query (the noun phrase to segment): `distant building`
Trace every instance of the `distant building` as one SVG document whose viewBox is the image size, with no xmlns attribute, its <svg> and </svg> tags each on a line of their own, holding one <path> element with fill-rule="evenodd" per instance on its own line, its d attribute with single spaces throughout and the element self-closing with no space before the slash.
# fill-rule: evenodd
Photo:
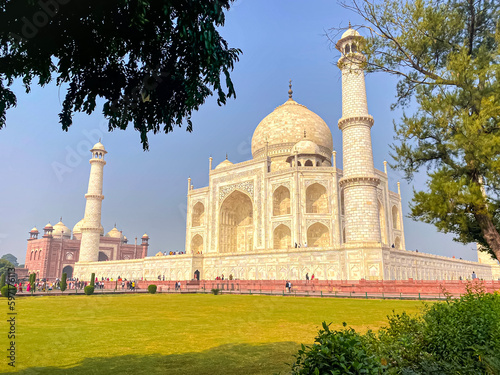
<svg viewBox="0 0 500 375">
<path fill-rule="evenodd" d="M 86 195 L 87 203 L 85 211 L 85 217 L 75 225 L 72 231 L 60 221 L 53 226 L 49 223 L 43 229 L 44 233 L 42 238 L 38 238 L 39 232 L 35 226 L 29 233 L 25 267 L 31 273 L 36 273 L 38 278 L 54 279 L 61 278 L 63 272 L 67 273 L 67 277 L 73 277 L 75 263 L 82 260 L 82 247 L 84 248 L 85 260 L 98 261 L 141 259 L 147 256 L 149 236 L 144 234 L 139 245 L 136 238 L 134 244 L 128 244 L 127 238 L 115 227 L 105 235 L 101 223 L 101 203 L 103 198 L 102 193 L 102 167 L 106 164 L 103 157 L 106 153 L 103 145 L 99 142 L 92 149 L 91 170 L 89 182 L 89 190 Z"/>
</svg>

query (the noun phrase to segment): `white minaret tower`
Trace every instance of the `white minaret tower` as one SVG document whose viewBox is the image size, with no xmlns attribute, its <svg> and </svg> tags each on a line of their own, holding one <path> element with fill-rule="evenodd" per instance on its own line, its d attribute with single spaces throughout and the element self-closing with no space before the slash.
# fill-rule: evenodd
<svg viewBox="0 0 500 375">
<path fill-rule="evenodd" d="M 85 196 L 86 200 L 85 215 L 83 220 L 83 224 L 81 228 L 81 239 L 79 261 L 86 262 L 98 261 L 101 221 L 101 213 L 102 201 L 105 197 L 102 195 L 103 177 L 103 168 L 106 163 L 104 157 L 107 152 L 102 144 L 99 142 L 91 148 L 92 157 L 90 160 L 91 168 L 88 188 L 88 192 Z"/>
<path fill-rule="evenodd" d="M 364 55 L 358 51 L 358 43 L 362 38 L 358 32 L 349 25 L 349 29 L 345 32 L 335 46 L 342 54 L 337 64 L 342 72 L 342 117 L 337 124 L 342 132 L 343 146 L 343 177 L 339 183 L 344 192 L 345 222 L 345 243 L 350 244 L 356 244 L 374 245 L 381 242 L 381 237 L 377 196 L 377 187 L 379 180 L 375 173 L 373 158 L 371 136 L 371 128 L 374 123 L 373 117 L 368 113 L 363 65 L 366 60 Z"/>
</svg>

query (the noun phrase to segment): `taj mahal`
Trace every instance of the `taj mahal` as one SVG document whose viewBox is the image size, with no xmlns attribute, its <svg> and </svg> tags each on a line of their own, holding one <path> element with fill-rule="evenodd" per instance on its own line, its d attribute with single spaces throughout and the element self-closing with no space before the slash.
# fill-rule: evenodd
<svg viewBox="0 0 500 375">
<path fill-rule="evenodd" d="M 148 235 L 143 236 L 141 247 L 145 251 L 134 251 L 129 244 L 130 256 L 123 258 L 110 256 L 104 261 L 98 261 L 103 232 L 100 223 L 105 148 L 100 142 L 92 149 L 91 170 L 85 216 L 79 227 L 81 239 L 79 257 L 74 266 L 74 276 L 86 280 L 93 271 L 99 277 L 156 280 L 160 274 L 167 280 L 213 279 L 222 274 L 245 280 L 266 279 L 270 280 L 303 279 L 306 272 L 324 280 L 456 280 L 469 277 L 474 271 L 480 279 L 491 280 L 500 278 L 500 265 L 486 253 L 478 252 L 479 263 L 406 250 L 400 191 L 390 191 L 386 162 L 383 171 L 374 167 L 371 136 L 371 130 L 375 122 L 368 110 L 363 67 L 365 59 L 357 47 L 362 37 L 353 29 L 349 28 L 335 46 L 342 53 L 337 65 L 342 73 L 342 116 L 337 122 L 342 134 L 342 169 L 338 168 L 330 128 L 320 116 L 294 100 L 291 82 L 287 101 L 278 107 L 258 124 L 252 138 L 252 159 L 234 165 L 228 158 L 213 168 L 209 158 L 209 182 L 207 187 L 194 188 L 190 178 L 187 185 L 187 212 L 185 254 L 146 256 Z"/>
</svg>

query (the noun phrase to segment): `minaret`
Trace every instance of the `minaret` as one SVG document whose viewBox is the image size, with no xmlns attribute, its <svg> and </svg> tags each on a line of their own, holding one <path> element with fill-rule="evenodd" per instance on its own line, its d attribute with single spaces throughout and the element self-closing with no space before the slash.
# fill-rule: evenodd
<svg viewBox="0 0 500 375">
<path fill-rule="evenodd" d="M 92 157 L 90 160 L 91 168 L 88 188 L 88 192 L 85 196 L 86 200 L 85 215 L 83 220 L 83 224 L 81 228 L 81 239 L 79 261 L 83 262 L 98 261 L 99 247 L 100 240 L 101 214 L 102 201 L 105 197 L 102 195 L 103 177 L 103 168 L 106 163 L 104 157 L 107 152 L 102 144 L 99 142 L 91 148 Z"/>
<path fill-rule="evenodd" d="M 373 158 L 371 136 L 371 128 L 374 123 L 373 117 L 368 114 L 364 74 L 363 66 L 366 60 L 365 56 L 358 51 L 358 45 L 362 38 L 359 33 L 349 25 L 349 29 L 345 32 L 335 46 L 342 54 L 337 64 L 342 72 L 342 117 L 337 124 L 342 132 L 343 146 L 343 176 L 339 183 L 344 192 L 346 243 L 381 243 L 381 237 L 377 196 L 377 187 L 379 180 L 375 173 Z"/>
</svg>

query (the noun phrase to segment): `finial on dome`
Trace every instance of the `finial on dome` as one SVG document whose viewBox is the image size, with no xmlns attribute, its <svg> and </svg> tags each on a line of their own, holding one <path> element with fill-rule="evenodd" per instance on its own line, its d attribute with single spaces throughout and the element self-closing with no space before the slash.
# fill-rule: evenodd
<svg viewBox="0 0 500 375">
<path fill-rule="evenodd" d="M 352 29 L 351 24 L 349 20 L 349 27 L 347 28 L 351 29 L 351 27 Z"/>
<path fill-rule="evenodd" d="M 290 78 L 289 83 L 289 89 L 288 93 L 289 97 L 289 100 L 292 100 L 292 93 L 293 95 L 292 86 L 292 81 Z"/>
<path fill-rule="evenodd" d="M 226 152 L 226 160 L 228 160 L 228 154 Z"/>
<path fill-rule="evenodd" d="M 60 218 L 60 222 L 62 222 L 62 215 Z"/>
<path fill-rule="evenodd" d="M 99 142 L 101 142 L 101 136 L 99 139 Z"/>
<path fill-rule="evenodd" d="M 116 228 L 116 223 L 115 221 L 114 227 Z"/>
</svg>

